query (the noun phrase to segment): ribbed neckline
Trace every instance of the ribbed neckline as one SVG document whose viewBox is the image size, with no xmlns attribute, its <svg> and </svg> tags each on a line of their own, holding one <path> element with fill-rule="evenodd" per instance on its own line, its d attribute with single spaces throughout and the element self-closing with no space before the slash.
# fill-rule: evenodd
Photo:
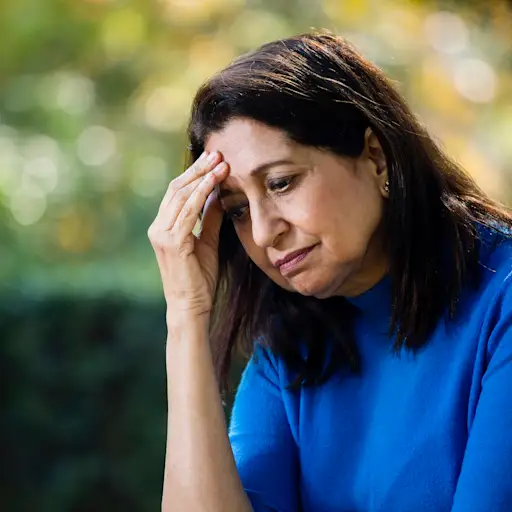
<svg viewBox="0 0 512 512">
<path fill-rule="evenodd" d="M 360 310 L 365 315 L 377 318 L 389 319 L 391 308 L 391 303 L 392 299 L 391 294 L 391 280 L 388 274 L 372 287 L 358 296 L 352 297 L 346 297 L 346 300 Z"/>
</svg>

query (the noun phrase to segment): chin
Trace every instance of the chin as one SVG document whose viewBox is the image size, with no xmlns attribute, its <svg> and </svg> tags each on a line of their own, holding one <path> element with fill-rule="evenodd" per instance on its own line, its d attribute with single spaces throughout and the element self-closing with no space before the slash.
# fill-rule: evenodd
<svg viewBox="0 0 512 512">
<path fill-rule="evenodd" d="M 313 297 L 320 299 L 326 299 L 335 296 L 337 287 L 332 285 L 339 282 L 339 277 L 336 281 L 334 274 L 325 275 L 325 271 L 322 276 L 310 270 L 301 273 L 289 279 L 286 279 L 272 268 L 273 272 L 266 272 L 269 277 L 280 287 L 290 292 L 298 293 L 304 296 Z"/>
<path fill-rule="evenodd" d="M 297 279 L 289 283 L 291 289 L 301 295 L 314 297 L 318 299 L 324 299 L 332 297 L 334 294 L 332 288 L 332 280 L 324 279 L 307 279 L 306 276 L 297 276 Z"/>
</svg>

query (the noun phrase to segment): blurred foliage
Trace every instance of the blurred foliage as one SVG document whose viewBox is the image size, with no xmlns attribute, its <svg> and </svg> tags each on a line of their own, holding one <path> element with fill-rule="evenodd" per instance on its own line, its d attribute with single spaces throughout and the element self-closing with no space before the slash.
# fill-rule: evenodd
<svg viewBox="0 0 512 512">
<path fill-rule="evenodd" d="M 344 35 L 392 77 L 427 127 L 492 196 L 510 203 L 512 188 L 512 6 L 510 0 L 161 0 L 1 0 L 0 5 L 0 253 L 0 374 L 3 403 L 0 431 L 4 451 L 0 487 L 1 511 L 146 511 L 159 509 L 166 429 L 164 356 L 165 317 L 158 269 L 146 233 L 169 181 L 183 170 L 186 141 L 184 132 L 192 97 L 200 83 L 239 54 L 265 42 L 315 28 L 325 28 Z M 233 370 L 234 383 L 241 368 L 238 363 Z"/>
<path fill-rule="evenodd" d="M 72 511 L 81 512 L 122 510 L 126 511 L 159 510 L 165 448 L 166 410 L 165 399 L 164 312 L 159 304 L 136 302 L 115 296 L 105 297 L 100 300 L 80 300 L 69 296 L 51 300 L 3 297 L 0 308 L 0 364 L 3 400 L 1 426 L 2 451 L 1 510 L 12 512 L 36 510 L 42 512 Z"/>
<path fill-rule="evenodd" d="M 5 286 L 35 290 L 79 289 L 88 293 L 115 289 L 139 295 L 160 293 L 159 276 L 145 234 L 169 181 L 182 170 L 185 145 L 184 130 L 191 100 L 198 84 L 234 57 L 264 42 L 314 28 L 326 28 L 344 35 L 395 78 L 418 114 L 455 157 L 459 159 L 492 195 L 508 201 L 512 150 L 507 138 L 512 128 L 512 17 L 508 0 L 485 2 L 418 0 L 73 0 L 4 0 L 0 4 L 0 27 L 3 43 L 0 48 L 0 243 L 9 250 L 0 252 L 0 282 Z"/>
<path fill-rule="evenodd" d="M 3 449 L 0 485 L 0 510 L 8 512 L 70 512 L 157 511 L 160 505 L 165 447 L 166 416 L 165 353 L 165 308 L 160 301 L 134 300 L 115 294 L 110 294 L 99 299 L 79 298 L 72 296 L 52 297 L 1 296 L 0 305 L 0 377 L 2 401 L 0 436 Z M 233 386 L 240 374 L 242 362 L 237 360 L 232 369 Z M 226 401 L 228 415 L 233 400 L 231 395 Z"/>
</svg>

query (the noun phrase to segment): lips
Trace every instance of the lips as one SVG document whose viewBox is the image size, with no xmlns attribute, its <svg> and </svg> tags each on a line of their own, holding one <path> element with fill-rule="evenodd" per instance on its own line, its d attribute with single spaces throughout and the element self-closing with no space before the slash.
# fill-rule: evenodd
<svg viewBox="0 0 512 512">
<path fill-rule="evenodd" d="M 290 253 L 284 257 L 274 262 L 274 267 L 281 270 L 281 267 L 287 266 L 291 263 L 300 261 L 316 246 L 309 246 L 311 247 L 304 248 Z"/>
</svg>

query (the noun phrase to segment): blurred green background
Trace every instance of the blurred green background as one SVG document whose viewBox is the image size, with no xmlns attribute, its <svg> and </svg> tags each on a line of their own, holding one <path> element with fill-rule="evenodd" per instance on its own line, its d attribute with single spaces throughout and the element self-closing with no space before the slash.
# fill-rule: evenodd
<svg viewBox="0 0 512 512">
<path fill-rule="evenodd" d="M 169 181 L 183 170 L 186 141 L 184 133 L 191 100 L 199 83 L 239 54 L 265 42 L 315 28 L 326 28 L 346 36 L 394 78 L 418 115 L 449 152 L 471 172 L 487 193 L 506 203 L 512 203 L 512 5 L 511 1 L 323 0 L 1 0 L 0 13 L 0 366 L 2 467 L 0 485 L 1 511 L 150 511 L 159 509 L 165 442 L 165 370 L 164 365 L 165 311 L 158 270 L 146 233 Z M 240 363 L 232 374 L 235 381 Z"/>
</svg>

